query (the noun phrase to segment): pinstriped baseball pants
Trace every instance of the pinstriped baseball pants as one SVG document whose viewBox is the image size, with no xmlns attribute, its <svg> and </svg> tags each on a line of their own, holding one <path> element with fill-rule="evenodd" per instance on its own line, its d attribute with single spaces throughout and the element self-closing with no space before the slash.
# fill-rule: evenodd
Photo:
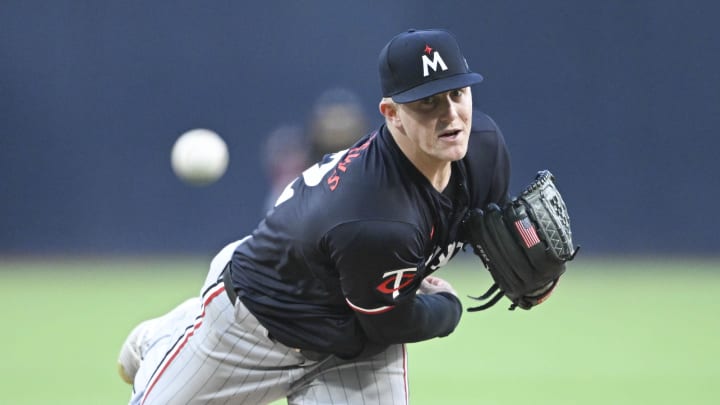
<svg viewBox="0 0 720 405">
<path fill-rule="evenodd" d="M 267 331 L 240 301 L 233 306 L 227 296 L 221 274 L 240 240 L 227 246 L 212 260 L 209 272 L 196 305 L 190 305 L 191 310 L 171 312 L 158 320 L 155 334 L 146 352 L 136 377 L 130 404 L 264 404 L 287 397 L 288 405 L 303 404 L 381 404 L 404 405 L 408 404 L 407 369 L 407 353 L 404 345 L 394 345 L 378 355 L 357 361 L 346 361 L 333 356 L 317 361 L 308 360 L 295 350 L 267 338 Z"/>
</svg>

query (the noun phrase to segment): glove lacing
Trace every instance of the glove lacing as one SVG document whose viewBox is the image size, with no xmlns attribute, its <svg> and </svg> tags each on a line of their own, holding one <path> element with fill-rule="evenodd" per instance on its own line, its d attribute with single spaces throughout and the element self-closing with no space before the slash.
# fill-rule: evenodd
<svg viewBox="0 0 720 405">
<path fill-rule="evenodd" d="M 484 310 L 489 308 L 493 306 L 504 296 L 503 292 L 499 290 L 499 287 L 497 283 L 494 283 L 485 293 L 478 297 L 468 296 L 470 298 L 480 301 L 490 298 L 490 300 L 483 304 L 479 306 L 470 308 L 466 311 L 473 312 Z M 513 303 L 510 308 L 512 311 L 517 305 Z"/>
</svg>

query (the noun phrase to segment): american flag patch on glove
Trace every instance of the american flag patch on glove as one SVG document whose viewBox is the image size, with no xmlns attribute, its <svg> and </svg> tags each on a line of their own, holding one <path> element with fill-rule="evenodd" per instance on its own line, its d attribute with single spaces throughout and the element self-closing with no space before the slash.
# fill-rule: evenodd
<svg viewBox="0 0 720 405">
<path fill-rule="evenodd" d="M 521 236 L 526 247 L 530 248 L 540 243 L 540 241 L 535 229 L 535 228 L 529 218 L 526 217 L 519 220 L 515 221 L 515 226 L 517 230 Z"/>
</svg>

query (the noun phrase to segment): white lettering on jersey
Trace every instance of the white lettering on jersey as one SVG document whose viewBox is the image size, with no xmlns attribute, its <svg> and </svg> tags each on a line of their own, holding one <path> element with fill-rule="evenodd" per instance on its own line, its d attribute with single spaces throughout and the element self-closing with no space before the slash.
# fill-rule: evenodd
<svg viewBox="0 0 720 405">
<path fill-rule="evenodd" d="M 296 180 L 298 179 L 295 179 L 289 183 L 283 190 L 281 194 L 278 197 L 276 201 L 274 206 L 277 207 L 277 206 L 293 197 L 294 193 L 294 191 L 292 187 Z"/>
<path fill-rule="evenodd" d="M 329 161 L 322 164 L 315 164 L 311 166 L 302 173 L 302 177 L 305 184 L 310 187 L 316 186 L 321 182 L 324 175 L 334 168 L 344 155 L 347 149 L 334 153 Z M 286 186 L 276 201 L 274 206 L 276 207 L 293 197 L 294 193 L 293 186 L 297 179 L 295 179 Z"/>
<path fill-rule="evenodd" d="M 442 71 L 444 71 L 448 69 L 444 61 L 437 51 L 433 53 L 433 57 L 432 61 L 428 56 L 424 54 L 422 55 L 423 69 L 423 77 L 429 76 L 429 68 L 430 68 L 437 73 L 438 65 L 439 64 Z"/>
<path fill-rule="evenodd" d="M 316 164 L 305 170 L 302 174 L 303 179 L 306 185 L 312 187 L 317 186 L 321 182 L 323 177 L 333 168 L 334 168 L 347 151 L 347 149 L 333 153 L 331 159 L 327 162 L 320 164 Z"/>
<path fill-rule="evenodd" d="M 457 241 L 450 243 L 444 250 L 442 247 L 438 246 L 428 259 L 425 264 L 427 266 L 429 265 L 431 270 L 435 270 L 446 265 L 455 254 L 462 248 L 463 244 L 462 242 Z"/>
</svg>

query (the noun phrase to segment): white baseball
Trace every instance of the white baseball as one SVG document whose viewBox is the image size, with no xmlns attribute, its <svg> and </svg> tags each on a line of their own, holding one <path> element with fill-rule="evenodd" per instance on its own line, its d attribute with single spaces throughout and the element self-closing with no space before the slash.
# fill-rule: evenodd
<svg viewBox="0 0 720 405">
<path fill-rule="evenodd" d="M 174 143 L 171 154 L 171 163 L 174 173 L 182 180 L 189 184 L 199 186 L 208 185 L 217 181 L 225 174 L 229 161 L 229 155 L 226 143 L 217 133 L 207 129 L 193 129 L 181 135 Z"/>
</svg>

